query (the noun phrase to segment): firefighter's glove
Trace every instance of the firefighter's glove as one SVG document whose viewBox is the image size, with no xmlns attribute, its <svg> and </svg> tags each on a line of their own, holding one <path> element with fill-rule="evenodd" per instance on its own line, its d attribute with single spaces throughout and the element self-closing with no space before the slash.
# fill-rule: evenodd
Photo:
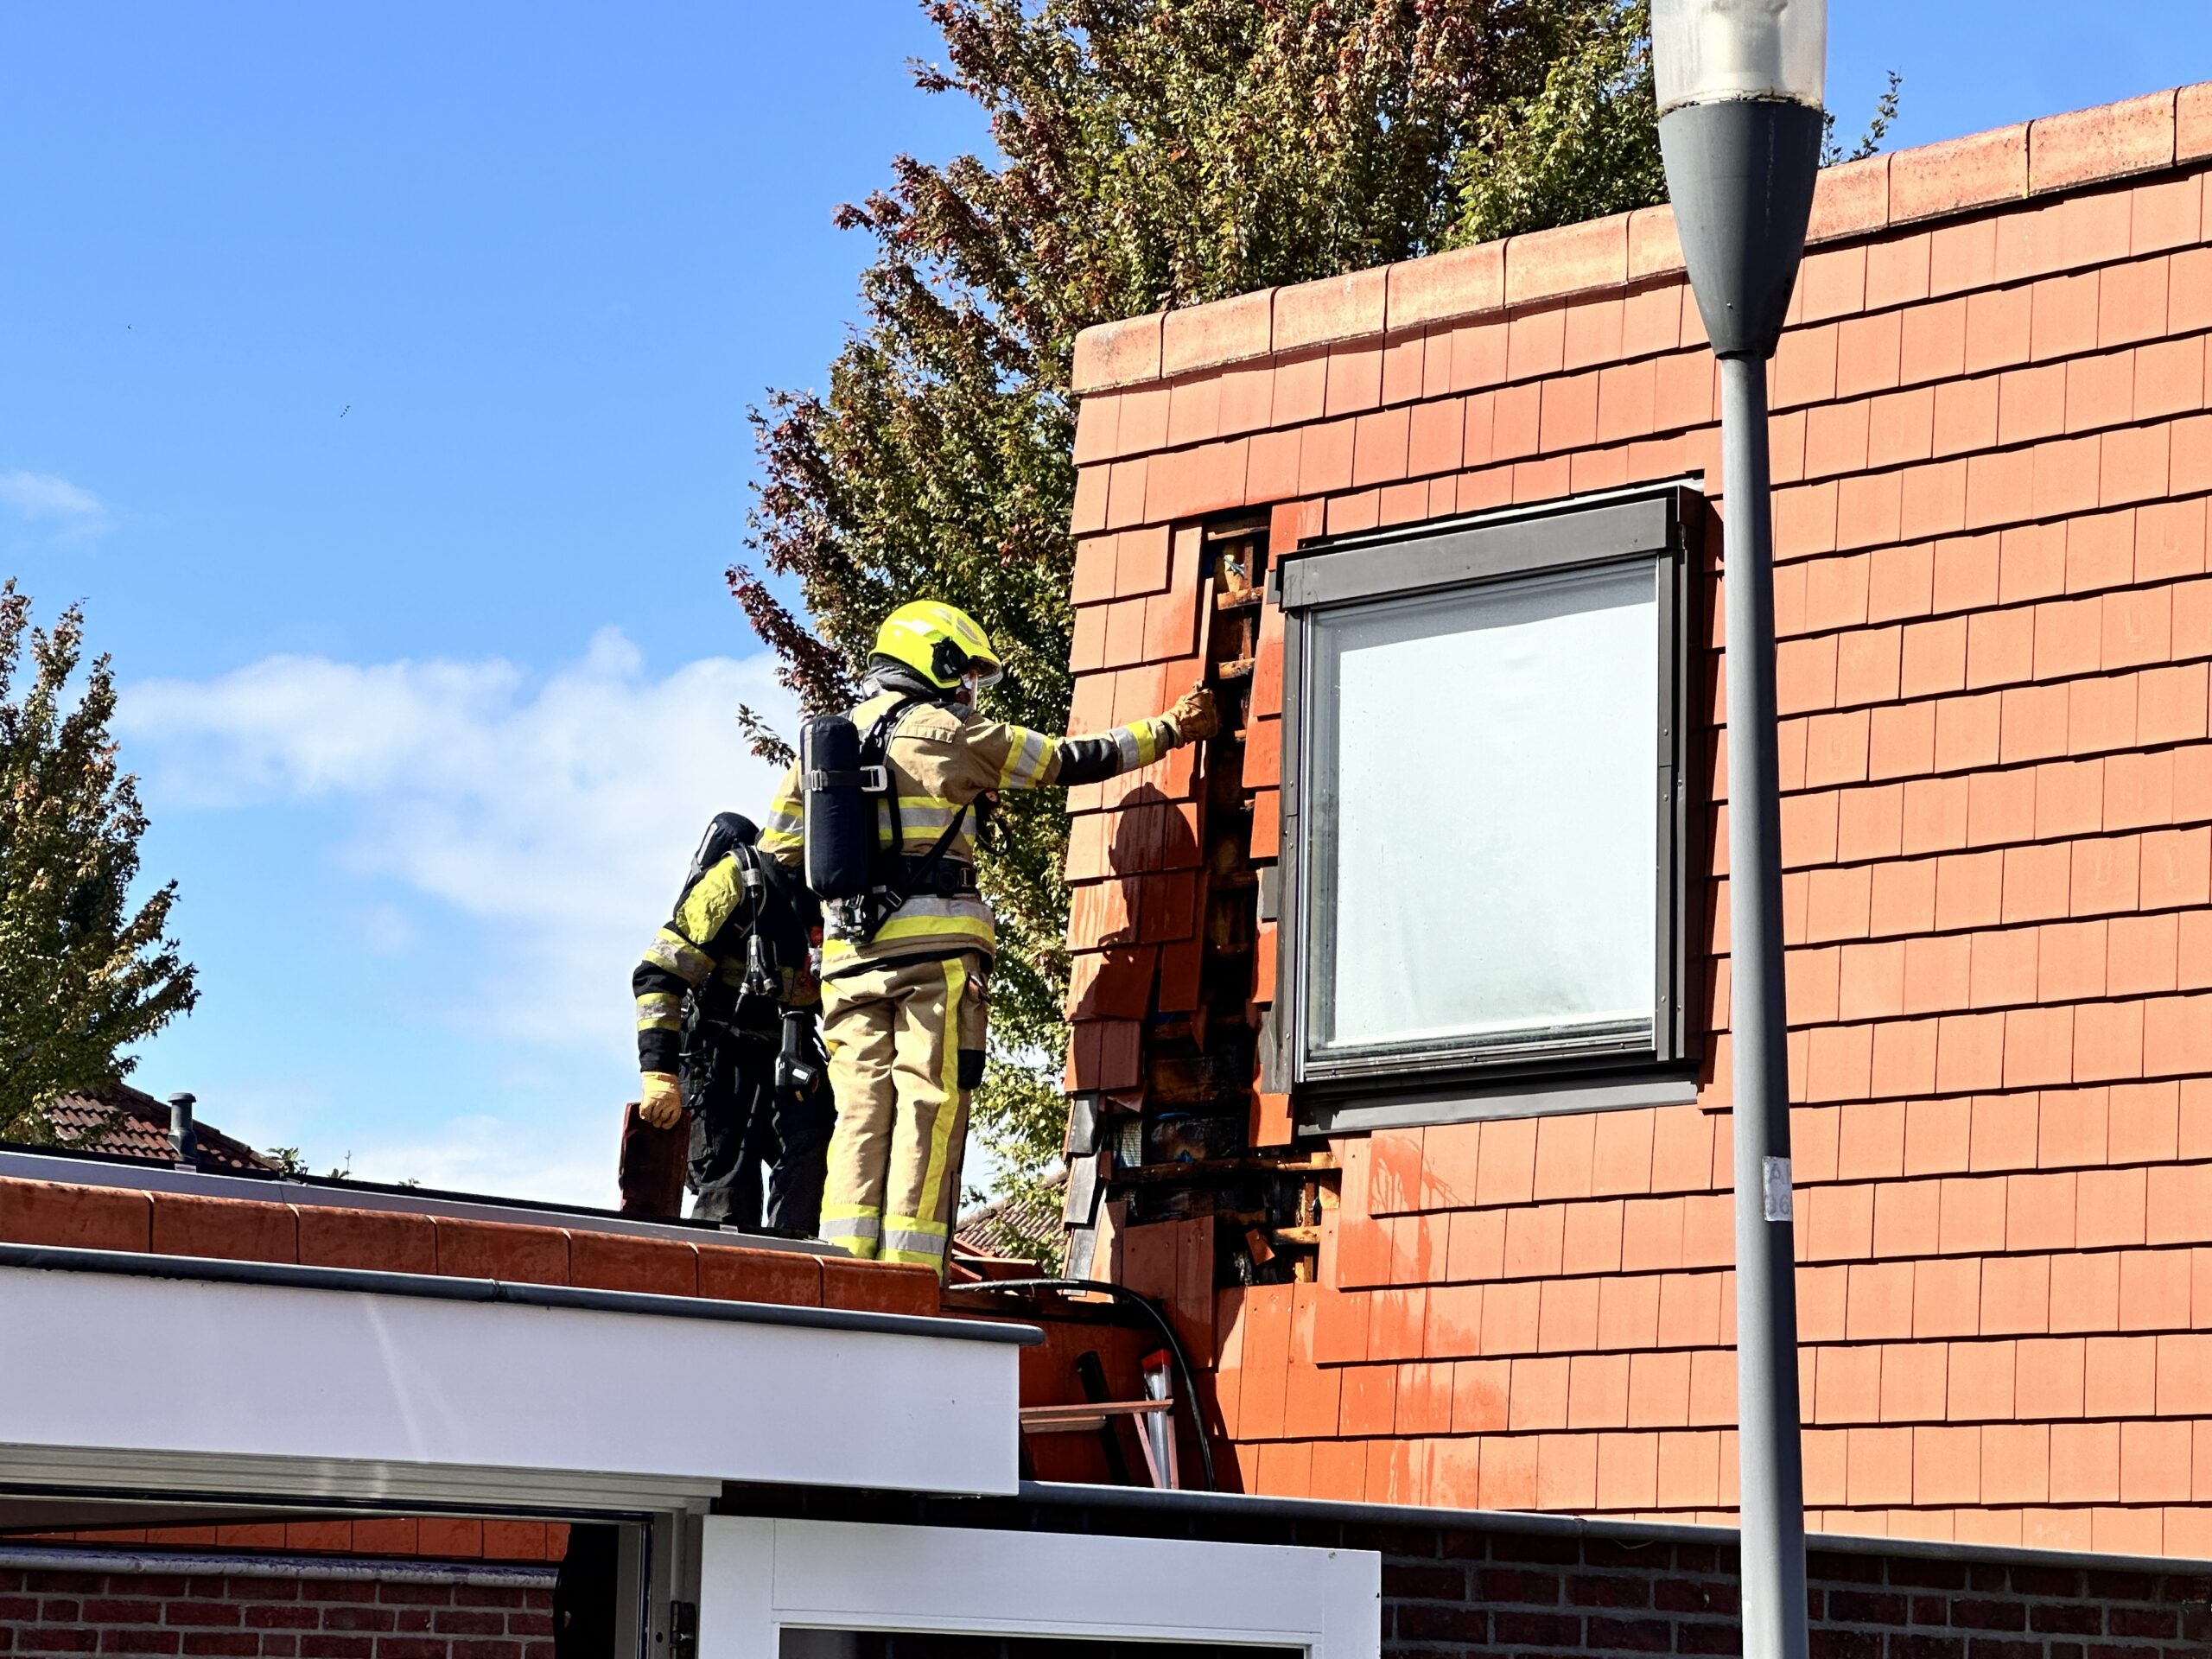
<svg viewBox="0 0 2212 1659">
<path fill-rule="evenodd" d="M 684 1109 L 679 1083 L 677 1076 L 664 1072 L 645 1072 L 641 1077 L 641 1096 L 639 1109 L 639 1118 L 653 1128 L 665 1129 L 674 1127 L 683 1118 Z"/>
<path fill-rule="evenodd" d="M 1218 712 L 1211 690 L 1200 684 L 1185 694 L 1167 713 L 1166 718 L 1174 729 L 1176 744 L 1180 745 L 1216 735 L 1219 729 Z"/>
</svg>

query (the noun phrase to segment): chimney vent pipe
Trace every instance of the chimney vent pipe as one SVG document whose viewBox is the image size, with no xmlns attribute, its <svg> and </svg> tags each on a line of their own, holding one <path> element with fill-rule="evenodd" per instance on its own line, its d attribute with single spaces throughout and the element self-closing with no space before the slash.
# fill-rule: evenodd
<svg viewBox="0 0 2212 1659">
<path fill-rule="evenodd" d="M 178 1092 L 168 1096 L 169 1118 L 168 1135 L 175 1162 L 181 1166 L 194 1166 L 197 1140 L 194 1115 L 196 1096 L 188 1092 Z"/>
</svg>

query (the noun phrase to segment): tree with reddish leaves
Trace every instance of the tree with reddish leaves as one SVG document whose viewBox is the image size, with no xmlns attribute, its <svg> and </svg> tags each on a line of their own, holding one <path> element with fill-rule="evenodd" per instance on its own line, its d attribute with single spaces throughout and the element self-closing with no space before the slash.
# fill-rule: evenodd
<svg viewBox="0 0 2212 1659">
<path fill-rule="evenodd" d="M 945 64 L 915 67 L 925 91 L 970 97 L 988 113 L 996 154 L 934 166 L 899 156 L 887 187 L 838 215 L 876 247 L 861 283 L 862 315 L 818 391 L 773 393 L 753 417 L 764 474 L 750 527 L 754 561 L 730 571 L 732 590 L 808 709 L 844 705 L 881 616 L 913 596 L 947 600 L 973 613 L 1007 656 L 1007 677 L 986 696 L 990 713 L 1049 730 L 1064 730 L 1070 698 L 1072 341 L 1083 327 L 1647 204 L 1662 195 L 1642 4 L 1624 0 L 925 0 L 945 44 Z M 1058 1155 L 1062 1116 L 1055 1078 L 1065 1039 L 1065 821 L 1058 791 L 1011 794 L 982 880 L 1002 921 L 993 1004 L 996 1052 L 977 1108 L 978 1128 L 1020 1187 Z M 766 575 L 797 580 L 804 615 L 779 600 Z M 755 726 L 756 743 L 779 753 L 783 740 Z"/>
</svg>

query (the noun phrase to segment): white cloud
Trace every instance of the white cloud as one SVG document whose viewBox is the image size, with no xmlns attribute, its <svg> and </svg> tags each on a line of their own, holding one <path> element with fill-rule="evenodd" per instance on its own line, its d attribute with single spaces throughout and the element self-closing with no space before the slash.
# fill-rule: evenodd
<svg viewBox="0 0 2212 1659">
<path fill-rule="evenodd" d="M 332 851 L 345 870 L 394 882 L 480 926 L 472 1006 L 454 1012 L 511 1041 L 621 1052 L 632 1043 L 626 981 L 639 950 L 673 899 L 686 861 L 709 816 L 723 809 L 761 815 L 776 779 L 747 749 L 733 715 L 741 702 L 787 726 L 791 705 L 766 657 L 698 660 L 655 680 L 619 631 L 595 636 L 583 658 L 539 679 L 504 661 L 410 661 L 358 666 L 317 657 L 274 657 L 208 681 L 147 681 L 126 689 L 115 724 L 163 810 L 216 810 L 314 800 L 346 803 L 353 826 Z M 390 949 L 403 937 L 391 925 L 371 930 L 372 943 Z"/>
<path fill-rule="evenodd" d="M 73 532 L 90 533 L 105 527 L 108 509 L 95 493 L 58 476 L 21 470 L 0 472 L 0 501 L 24 520 L 33 522 L 52 521 Z"/>
</svg>

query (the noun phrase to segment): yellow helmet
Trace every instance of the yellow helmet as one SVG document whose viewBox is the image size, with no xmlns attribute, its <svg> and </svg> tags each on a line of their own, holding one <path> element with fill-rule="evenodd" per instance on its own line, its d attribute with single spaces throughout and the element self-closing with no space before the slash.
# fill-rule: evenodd
<svg viewBox="0 0 2212 1659">
<path fill-rule="evenodd" d="M 941 690 L 953 690 L 971 673 L 981 685 L 993 684 L 1003 675 L 1003 664 L 982 628 L 964 611 L 939 601 L 917 601 L 899 607 L 880 625 L 873 646 L 874 655 L 893 658 L 919 673 Z"/>
</svg>

